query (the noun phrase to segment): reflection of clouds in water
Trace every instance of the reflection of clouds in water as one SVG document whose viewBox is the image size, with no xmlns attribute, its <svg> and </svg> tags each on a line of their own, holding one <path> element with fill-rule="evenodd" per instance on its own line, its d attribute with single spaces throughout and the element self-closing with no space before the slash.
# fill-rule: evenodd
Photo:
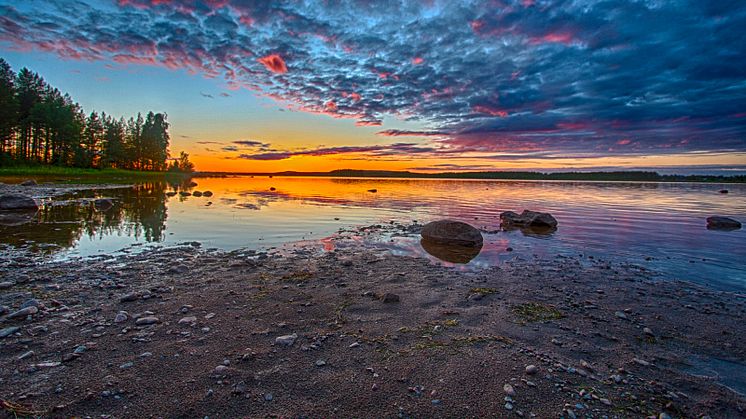
<svg viewBox="0 0 746 419">
<path fill-rule="evenodd" d="M 254 204 L 250 203 L 239 203 L 234 206 L 237 208 L 254 210 L 260 210 L 260 207 Z"/>
</svg>

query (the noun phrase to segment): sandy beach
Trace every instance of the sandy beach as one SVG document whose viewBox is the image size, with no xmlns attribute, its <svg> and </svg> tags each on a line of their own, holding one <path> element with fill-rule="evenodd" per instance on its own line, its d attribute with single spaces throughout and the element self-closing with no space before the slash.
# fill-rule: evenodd
<svg viewBox="0 0 746 419">
<path fill-rule="evenodd" d="M 490 269 L 466 272 L 410 257 L 398 257 L 360 247 L 323 253 L 305 248 L 270 256 L 262 252 L 204 250 L 195 244 L 125 255 L 42 263 L 32 255 L 2 260 L 0 375 L 3 399 L 26 407 L 45 417 L 528 417 L 743 417 L 746 399 L 701 365 L 718 360 L 743 368 L 746 301 L 742 294 L 712 291 L 690 283 L 661 280 L 645 268 L 584 257 L 513 261 Z"/>
</svg>

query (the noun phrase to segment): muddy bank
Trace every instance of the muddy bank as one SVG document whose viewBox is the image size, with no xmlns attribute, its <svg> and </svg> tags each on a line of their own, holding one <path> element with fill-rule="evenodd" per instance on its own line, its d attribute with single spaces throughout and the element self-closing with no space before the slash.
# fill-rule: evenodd
<svg viewBox="0 0 746 419">
<path fill-rule="evenodd" d="M 630 265 L 575 258 L 516 260 L 490 269 L 467 272 L 364 248 L 349 248 L 323 253 L 300 248 L 286 255 L 201 250 L 198 246 L 181 246 L 128 255 L 43 264 L 31 256 L 0 260 L 1 304 L 7 307 L 0 328 L 0 397 L 55 417 L 485 417 L 738 417 L 746 414 L 744 392 L 746 300 L 743 295 L 713 291 L 683 282 L 653 280 L 650 272 Z"/>
</svg>

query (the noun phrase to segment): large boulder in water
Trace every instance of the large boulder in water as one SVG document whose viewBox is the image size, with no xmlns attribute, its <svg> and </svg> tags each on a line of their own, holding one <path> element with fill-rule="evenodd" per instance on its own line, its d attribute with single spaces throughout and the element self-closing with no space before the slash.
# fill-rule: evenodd
<svg viewBox="0 0 746 419">
<path fill-rule="evenodd" d="M 525 210 L 520 214 L 510 211 L 503 212 L 500 216 L 502 223 L 505 224 L 514 226 L 537 227 L 543 227 L 556 228 L 557 224 L 557 220 L 549 213 L 538 212 L 527 210 Z"/>
<path fill-rule="evenodd" d="M 738 221 L 727 217 L 719 216 L 712 216 L 707 218 L 707 228 L 713 230 L 737 230 L 741 228 L 742 224 Z"/>
<path fill-rule="evenodd" d="M 446 245 L 481 247 L 483 243 L 483 239 L 479 230 L 472 226 L 462 222 L 451 220 L 441 220 L 428 223 L 422 228 L 421 232 L 422 238 L 434 243 Z"/>
<path fill-rule="evenodd" d="M 20 194 L 8 194 L 0 196 L 0 210 L 37 210 L 38 206 L 34 200 L 34 199 L 26 195 Z"/>
</svg>

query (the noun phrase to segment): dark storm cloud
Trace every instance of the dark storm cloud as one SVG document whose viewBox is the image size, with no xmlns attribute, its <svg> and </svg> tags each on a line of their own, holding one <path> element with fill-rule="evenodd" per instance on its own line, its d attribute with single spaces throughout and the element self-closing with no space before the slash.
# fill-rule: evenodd
<svg viewBox="0 0 746 419">
<path fill-rule="evenodd" d="M 427 128 L 414 132 L 387 130 L 380 134 L 428 136 L 439 152 L 514 152 L 559 154 L 590 153 L 598 155 L 672 153 L 714 150 L 746 151 L 746 3 L 741 1 L 647 0 L 609 2 L 584 0 L 534 1 L 370 1 L 355 0 L 319 1 L 123 0 L 107 5 L 82 2 L 40 1 L 31 5 L 0 0 L 0 40 L 6 48 L 47 50 L 67 59 L 112 60 L 122 64 L 157 65 L 225 78 L 231 86 L 256 90 L 294 110 L 354 119 L 360 126 L 378 126 L 386 115 L 419 122 Z M 279 159 L 285 152 L 248 155 L 255 159 Z"/>
</svg>

